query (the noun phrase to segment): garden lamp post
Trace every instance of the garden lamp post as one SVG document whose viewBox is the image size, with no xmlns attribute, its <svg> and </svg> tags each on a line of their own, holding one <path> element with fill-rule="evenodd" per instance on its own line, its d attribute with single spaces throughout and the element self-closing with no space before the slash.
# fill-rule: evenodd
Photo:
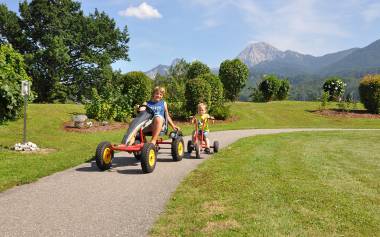
<svg viewBox="0 0 380 237">
<path fill-rule="evenodd" d="M 27 106 L 28 98 L 30 91 L 30 85 L 29 81 L 22 81 L 21 88 L 21 94 L 24 98 L 24 121 L 23 138 L 23 144 L 27 143 L 26 142 L 26 126 L 27 110 Z"/>
</svg>

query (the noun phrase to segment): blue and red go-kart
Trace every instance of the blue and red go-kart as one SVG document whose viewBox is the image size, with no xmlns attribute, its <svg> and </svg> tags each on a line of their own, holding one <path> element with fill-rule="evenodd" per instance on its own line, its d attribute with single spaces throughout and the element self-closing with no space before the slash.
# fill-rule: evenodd
<svg viewBox="0 0 380 237">
<path fill-rule="evenodd" d="M 111 144 L 110 142 L 106 141 L 101 142 L 97 147 L 95 155 L 96 164 L 100 170 L 106 170 L 111 168 L 115 150 L 116 151 L 122 151 L 134 154 L 134 157 L 141 162 L 141 166 L 143 173 L 151 173 L 155 168 L 157 160 L 157 153 L 159 149 L 166 149 L 159 146 L 162 144 L 171 144 L 171 153 L 174 161 L 181 161 L 184 155 L 184 144 L 182 132 L 177 130 L 170 133 L 171 141 L 164 141 L 162 136 L 167 133 L 168 123 L 165 117 L 164 131 L 160 133 L 160 136 L 155 145 L 146 140 L 146 136 L 151 136 L 151 132 L 147 132 L 148 128 L 153 123 L 153 112 L 147 105 L 141 105 L 137 116 L 132 121 L 127 131 L 122 140 L 121 144 Z M 143 110 L 140 108 L 146 108 Z"/>
<path fill-rule="evenodd" d="M 199 125 L 197 118 L 194 116 L 189 117 L 194 121 L 195 126 L 194 130 L 192 134 L 192 139 L 188 141 L 187 146 L 187 150 L 190 155 L 194 149 L 195 150 L 196 156 L 197 159 L 201 159 L 200 154 L 206 147 L 206 143 L 204 135 L 205 130 L 205 126 L 208 121 L 206 120 L 210 120 L 214 121 L 214 118 L 209 118 L 205 120 L 202 124 L 201 130 L 199 130 Z M 219 150 L 219 141 L 215 140 L 210 148 L 213 148 L 214 153 L 217 153 Z"/>
</svg>

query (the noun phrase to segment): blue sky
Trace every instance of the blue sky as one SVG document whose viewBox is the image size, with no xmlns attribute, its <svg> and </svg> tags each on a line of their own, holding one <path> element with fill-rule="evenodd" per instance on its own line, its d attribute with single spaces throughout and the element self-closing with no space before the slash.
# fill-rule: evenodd
<svg viewBox="0 0 380 237">
<path fill-rule="evenodd" d="M 116 69 L 120 69 L 124 72 L 137 70 L 146 71 L 160 64 L 169 65 L 174 58 L 183 58 L 190 62 L 197 59 L 207 64 L 211 67 L 218 67 L 223 60 L 236 57 L 249 43 L 263 41 L 268 43 L 282 50 L 288 49 L 317 56 L 354 47 L 363 47 L 380 38 L 380 1 L 360 0 L 331 1 L 325 0 L 209 0 L 143 0 L 80 0 L 83 9 L 86 13 L 93 12 L 95 8 L 105 12 L 115 20 L 120 28 L 128 26 L 130 37 L 130 62 L 117 62 L 112 66 Z M 11 10 L 18 11 L 18 0 L 0 0 L 1 3 L 5 3 Z"/>
</svg>

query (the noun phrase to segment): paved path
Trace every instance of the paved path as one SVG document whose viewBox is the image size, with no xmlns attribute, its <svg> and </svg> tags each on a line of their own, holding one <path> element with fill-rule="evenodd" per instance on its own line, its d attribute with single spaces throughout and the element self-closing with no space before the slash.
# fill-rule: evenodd
<svg viewBox="0 0 380 237">
<path fill-rule="evenodd" d="M 127 153 L 120 153 L 115 157 L 112 170 L 104 172 L 99 172 L 94 162 L 86 163 L 68 170 L 43 178 L 34 183 L 13 188 L 0 194 L 0 236 L 146 236 L 150 228 L 158 216 L 164 209 L 165 205 L 171 194 L 183 178 L 200 163 L 208 157 L 203 154 L 203 159 L 186 158 L 179 162 L 173 162 L 169 154 L 170 150 L 161 150 L 158 158 L 158 162 L 155 171 L 150 174 L 142 174 L 140 164 L 133 158 Z M 253 135 L 300 131 L 331 130 L 337 129 L 253 129 L 249 130 L 240 130 L 216 132 L 211 133 L 211 140 L 216 139 L 220 141 L 221 148 L 226 146 L 240 138 Z M 184 137 L 186 145 L 188 137 Z"/>
</svg>

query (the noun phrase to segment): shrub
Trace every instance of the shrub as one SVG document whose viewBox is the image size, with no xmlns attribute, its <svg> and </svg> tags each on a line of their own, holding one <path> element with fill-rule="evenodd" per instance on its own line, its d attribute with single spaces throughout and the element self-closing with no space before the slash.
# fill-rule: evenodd
<svg viewBox="0 0 380 237">
<path fill-rule="evenodd" d="M 193 114 L 197 113 L 197 107 L 198 103 L 202 102 L 208 104 L 206 105 L 210 105 L 211 99 L 211 88 L 208 82 L 202 78 L 194 78 L 196 79 L 189 80 L 186 84 L 185 92 L 186 102 L 186 107 L 187 111 Z"/>
<path fill-rule="evenodd" d="M 193 79 L 198 77 L 204 74 L 212 73 L 209 67 L 205 64 L 199 61 L 193 61 L 188 68 L 187 73 L 187 78 L 189 79 Z"/>
<path fill-rule="evenodd" d="M 224 120 L 230 117 L 231 115 L 230 106 L 223 105 L 219 105 L 217 106 L 212 108 L 209 112 L 211 115 L 215 117 L 215 119 Z"/>
<path fill-rule="evenodd" d="M 370 113 L 379 114 L 380 110 L 380 75 L 378 74 L 376 75 L 368 75 L 363 78 L 360 82 L 359 89 L 360 99 L 362 103 L 363 103 L 365 107 Z"/>
<path fill-rule="evenodd" d="M 279 85 L 278 91 L 277 92 L 277 96 L 276 96 L 278 100 L 283 100 L 287 99 L 289 92 L 290 88 L 290 84 L 288 80 L 280 80 Z"/>
<path fill-rule="evenodd" d="M 92 99 L 89 104 L 88 102 L 85 106 L 86 111 L 86 115 L 90 118 L 100 121 L 112 120 L 116 117 L 116 113 L 115 108 L 112 106 L 112 102 L 108 100 L 107 96 L 100 96 L 95 88 L 93 88 L 92 91 Z"/>
<path fill-rule="evenodd" d="M 209 74 L 205 74 L 200 76 L 200 78 L 201 78 L 208 82 L 210 86 L 211 89 L 212 87 L 211 94 L 209 109 L 222 105 L 224 101 L 223 90 L 223 85 L 221 81 L 218 76 L 210 73 Z"/>
<path fill-rule="evenodd" d="M 0 123 L 9 120 L 18 118 L 21 114 L 23 102 L 23 98 L 20 92 L 21 90 L 21 81 L 26 80 L 31 81 L 31 80 L 26 73 L 25 69 L 24 61 L 22 55 L 18 53 L 13 49 L 11 45 L 5 44 L 0 46 Z"/>
<path fill-rule="evenodd" d="M 321 110 L 322 110 L 326 109 L 327 103 L 328 105 L 328 100 L 329 96 L 328 92 L 323 91 L 321 95 L 320 102 L 321 102 L 320 109 Z"/>
<path fill-rule="evenodd" d="M 328 93 L 329 93 L 329 101 L 339 101 L 344 93 L 344 92 L 346 85 L 339 77 L 331 77 L 327 79 L 323 85 L 323 90 Z"/>
<path fill-rule="evenodd" d="M 268 102 L 269 101 L 275 100 L 277 97 L 278 90 L 280 86 L 280 82 L 275 75 L 271 75 L 267 76 L 264 76 L 263 80 L 261 81 L 259 85 L 259 89 L 263 95 L 264 101 Z"/>
<path fill-rule="evenodd" d="M 131 100 L 129 106 L 132 107 L 137 104 L 141 104 L 151 98 L 151 96 L 153 84 L 152 80 L 142 72 L 134 71 L 135 72 L 130 72 L 124 75 L 121 79 L 122 87 L 121 92 L 123 95 L 127 95 Z"/>
</svg>

